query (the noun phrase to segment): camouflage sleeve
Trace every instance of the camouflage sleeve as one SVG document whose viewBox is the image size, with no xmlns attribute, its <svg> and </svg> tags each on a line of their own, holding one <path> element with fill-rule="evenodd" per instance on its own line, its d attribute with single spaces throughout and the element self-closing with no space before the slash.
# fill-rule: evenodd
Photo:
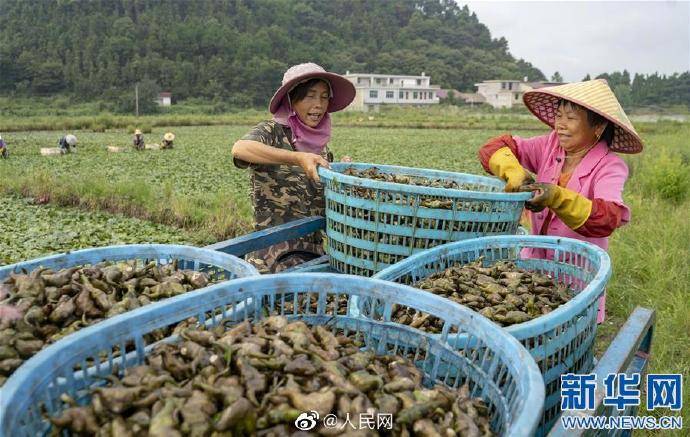
<svg viewBox="0 0 690 437">
<path fill-rule="evenodd" d="M 275 124 L 271 121 L 262 121 L 255 126 L 246 134 L 240 140 L 245 140 L 256 141 L 269 146 L 274 146 L 274 138 L 275 140 L 274 128 Z M 242 169 L 250 167 L 251 163 L 245 161 L 237 158 L 233 158 L 233 162 L 236 167 Z"/>
</svg>

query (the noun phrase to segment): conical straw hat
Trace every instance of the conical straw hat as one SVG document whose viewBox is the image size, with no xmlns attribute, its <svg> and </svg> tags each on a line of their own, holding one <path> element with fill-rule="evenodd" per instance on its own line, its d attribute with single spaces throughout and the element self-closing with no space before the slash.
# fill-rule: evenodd
<svg viewBox="0 0 690 437">
<path fill-rule="evenodd" d="M 606 81 L 602 79 L 593 80 L 531 90 L 524 93 L 523 100 L 528 109 L 538 118 L 552 128 L 554 128 L 556 110 L 560 99 L 565 99 L 584 107 L 602 116 L 614 125 L 614 135 L 610 147 L 613 151 L 632 154 L 641 152 L 643 148 L 642 141 Z"/>
<path fill-rule="evenodd" d="M 164 135 L 164 139 L 167 141 L 173 141 L 175 139 L 175 135 L 173 133 L 169 132 Z"/>
</svg>

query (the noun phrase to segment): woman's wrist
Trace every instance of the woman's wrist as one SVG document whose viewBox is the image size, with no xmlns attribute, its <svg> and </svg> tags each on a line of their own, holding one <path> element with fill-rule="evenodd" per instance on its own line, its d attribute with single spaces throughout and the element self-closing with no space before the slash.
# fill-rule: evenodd
<svg viewBox="0 0 690 437">
<path fill-rule="evenodd" d="M 303 152 L 295 151 L 288 151 L 287 164 L 290 165 L 296 166 L 300 166 L 301 158 L 303 154 Z"/>
</svg>

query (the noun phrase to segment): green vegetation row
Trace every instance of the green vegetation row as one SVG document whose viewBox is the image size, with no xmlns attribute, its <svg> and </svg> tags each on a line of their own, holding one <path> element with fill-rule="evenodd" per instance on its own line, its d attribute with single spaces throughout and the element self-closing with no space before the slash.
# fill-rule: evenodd
<svg viewBox="0 0 690 437">
<path fill-rule="evenodd" d="M 0 265 L 8 264 L 36 258 L 47 254 L 92 247 L 122 244 L 149 243 L 187 244 L 196 245 L 203 243 L 192 233 L 169 227 L 120 215 L 115 215 L 99 212 L 91 212 L 70 208 L 62 208 L 51 205 L 40 206 L 30 199 L 23 199 L 16 196 L 0 196 Z"/>
<path fill-rule="evenodd" d="M 247 125 L 255 123 L 259 120 L 271 118 L 267 111 L 251 110 L 239 112 L 217 114 L 211 113 L 181 113 L 175 110 L 169 113 L 136 117 L 132 115 L 118 115 L 93 111 L 99 115 L 86 115 L 78 108 L 72 111 L 58 111 L 54 113 L 30 116 L 22 115 L 9 115 L 16 111 L 20 114 L 26 113 L 22 104 L 9 99 L 0 99 L 0 111 L 8 115 L 0 118 L 0 132 L 50 130 L 87 130 L 95 132 L 104 132 L 109 129 L 126 129 L 131 132 L 137 127 L 149 132 L 153 127 L 172 126 Z M 498 129 L 510 129 L 517 126 L 521 129 L 543 129 L 543 124 L 523 111 L 493 111 L 479 112 L 466 108 L 451 106 L 434 106 L 426 108 L 403 108 L 393 107 L 384 109 L 379 112 L 366 113 L 351 111 L 333 114 L 333 126 L 366 127 L 390 127 L 446 129 L 483 129 L 488 127 Z"/>
<path fill-rule="evenodd" d="M 175 149 L 170 151 L 149 151 L 137 152 L 131 149 L 131 125 L 127 130 L 111 129 L 103 133 L 83 131 L 77 132 L 80 142 L 77 155 L 46 157 L 40 155 L 40 147 L 53 147 L 58 139 L 53 132 L 20 132 L 5 135 L 5 140 L 10 146 L 11 160 L 0 162 L 3 191 L 45 199 L 60 205 L 80 206 L 125 214 L 204 233 L 208 239 L 222 239 L 239 235 L 247 231 L 251 225 L 247 173 L 233 168 L 230 157 L 230 146 L 249 129 L 249 125 L 242 126 L 166 127 L 145 129 L 146 143 L 158 142 L 165 130 L 173 130 L 177 136 Z M 350 154 L 355 160 L 446 169 L 477 173 L 482 171 L 475 159 L 476 149 L 491 136 L 509 130 L 489 127 L 497 120 L 479 120 L 477 130 L 394 128 L 390 127 L 368 128 L 337 127 L 331 145 L 337 154 Z M 680 202 L 686 193 L 684 173 L 675 174 L 663 166 L 674 169 L 679 157 L 659 154 L 653 161 L 645 161 L 645 165 L 656 165 L 644 186 Z M 638 128 L 644 135 L 661 135 L 665 132 L 681 129 L 679 122 L 641 124 Z M 399 119 L 393 114 L 382 113 L 370 116 L 382 123 L 405 124 L 405 118 Z M 127 147 L 124 153 L 109 153 L 106 146 Z M 526 136 L 533 136 L 545 130 L 535 131 L 509 129 Z M 675 184 L 665 184 L 673 177 L 679 178 Z M 420 161 L 419 150 L 424 150 L 424 160 Z M 526 126 L 539 126 L 522 119 Z M 633 166 L 632 173 L 640 171 Z M 228 216 L 227 210 L 236 212 Z"/>
<path fill-rule="evenodd" d="M 234 172 L 230 158 L 230 138 L 237 137 L 247 128 L 189 127 L 176 129 L 175 149 L 166 151 L 136 151 L 131 148 L 131 134 L 123 130 L 104 133 L 78 132 L 79 143 L 76 153 L 63 156 L 40 156 L 40 147 L 54 147 L 57 139 L 53 132 L 28 132 L 7 137 L 5 141 L 11 140 L 11 159 L 0 161 L 0 176 L 3 181 L 2 190 L 7 193 L 15 193 L 64 206 L 74 206 L 123 214 L 191 230 L 199 234 L 199 240 L 211 241 L 244 233 L 250 228 L 246 181 L 242 173 Z M 171 128 L 167 127 L 144 135 L 147 143 L 158 142 L 165 131 Z M 129 146 L 124 153 L 107 152 L 107 146 Z"/>
<path fill-rule="evenodd" d="M 218 240 L 243 234 L 251 229 L 251 210 L 249 199 L 248 173 L 234 168 L 230 156 L 230 145 L 248 130 L 250 126 L 176 127 L 175 149 L 168 151 L 135 151 L 130 147 L 131 135 L 122 130 L 103 133 L 79 132 L 78 153 L 47 158 L 40 155 L 40 148 L 53 146 L 56 138 L 53 132 L 35 132 L 15 133 L 5 139 L 11 144 L 11 159 L 0 162 L 0 176 L 4 182 L 1 190 L 58 204 L 111 211 L 186 228 Z M 478 171 L 474 164 L 474 155 L 477 145 L 484 140 L 482 131 L 461 131 L 450 129 L 335 128 L 331 145 L 336 155 L 350 154 L 354 159 L 403 164 L 414 163 L 417 149 L 427 149 L 426 156 L 437 156 L 436 162 L 462 170 Z M 168 127 L 145 134 L 146 143 L 157 140 Z M 122 153 L 109 153 L 106 149 L 108 145 L 129 147 Z"/>
<path fill-rule="evenodd" d="M 268 111 L 255 109 L 233 112 L 226 111 L 215 113 L 213 104 L 195 100 L 166 109 L 164 113 L 136 117 L 132 115 L 119 115 L 100 111 L 102 106 L 99 102 L 79 103 L 64 95 L 45 98 L 0 98 L 0 133 L 23 131 L 57 130 L 62 131 L 82 130 L 102 133 L 114 129 L 124 129 L 131 133 L 136 128 L 141 128 L 146 134 L 156 127 L 230 125 L 251 125 L 260 120 L 270 118 Z M 543 131 L 544 125 L 523 108 L 497 110 L 492 108 L 473 108 L 448 105 L 435 105 L 427 107 L 406 108 L 398 107 L 386 107 L 377 112 L 346 111 L 332 114 L 334 127 L 373 127 L 436 129 L 490 129 L 506 131 L 515 130 L 528 130 Z M 674 122 L 667 121 L 660 123 L 635 123 L 639 131 L 645 132 L 673 127 Z"/>
</svg>

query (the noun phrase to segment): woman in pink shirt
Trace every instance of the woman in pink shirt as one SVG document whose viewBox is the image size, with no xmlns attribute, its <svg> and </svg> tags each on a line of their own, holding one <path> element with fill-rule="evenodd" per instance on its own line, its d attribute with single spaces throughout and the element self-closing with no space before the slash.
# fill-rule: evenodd
<svg viewBox="0 0 690 437">
<path fill-rule="evenodd" d="M 529 91 L 524 94 L 523 99 L 528 109 L 553 130 L 548 134 L 531 138 L 504 135 L 492 139 L 479 150 L 480 161 L 486 170 L 506 181 L 506 191 L 535 191 L 535 197 L 525 205 L 531 212 L 532 234 L 570 237 L 590 242 L 606 250 L 608 246 L 608 238 L 613 231 L 630 220 L 630 209 L 623 203 L 622 192 L 629 173 L 625 162 L 615 153 L 640 153 L 643 147 L 641 140 L 605 80 L 594 80 Z M 526 255 L 530 257 L 546 257 L 550 255 L 539 249 L 530 249 Z M 598 322 L 604 321 L 604 297 L 599 306 Z M 530 173 L 536 174 L 536 183 Z"/>
</svg>

